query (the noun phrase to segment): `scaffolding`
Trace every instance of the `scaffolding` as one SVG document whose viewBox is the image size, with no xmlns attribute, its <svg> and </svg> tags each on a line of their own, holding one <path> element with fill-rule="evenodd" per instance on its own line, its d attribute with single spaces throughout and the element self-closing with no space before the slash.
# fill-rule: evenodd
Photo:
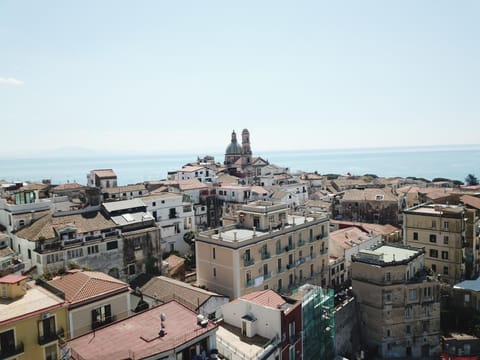
<svg viewBox="0 0 480 360">
<path fill-rule="evenodd" d="M 326 359 L 324 360 L 334 359 L 335 355 L 335 333 L 334 310 L 334 294 L 333 289 L 324 289 L 318 286 L 308 285 L 304 285 L 300 290 L 305 292 L 302 299 L 303 335 L 303 360 L 307 360 Z"/>
</svg>

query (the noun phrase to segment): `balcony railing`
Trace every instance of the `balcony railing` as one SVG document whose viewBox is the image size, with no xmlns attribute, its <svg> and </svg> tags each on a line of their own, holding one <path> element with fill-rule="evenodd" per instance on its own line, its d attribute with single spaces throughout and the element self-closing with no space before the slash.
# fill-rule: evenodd
<svg viewBox="0 0 480 360">
<path fill-rule="evenodd" d="M 270 273 L 265 273 L 263 274 L 264 280 L 270 279 L 272 276 L 272 272 L 268 272 Z"/>
<path fill-rule="evenodd" d="M 13 357 L 21 354 L 24 353 L 24 343 L 20 343 L 15 346 L 11 346 L 3 347 L 0 351 L 0 360 L 1 360 Z"/>
<path fill-rule="evenodd" d="M 115 315 L 111 315 L 113 316 L 108 317 L 103 321 L 96 321 L 92 322 L 92 330 L 103 326 L 111 323 L 117 320 Z"/>
<path fill-rule="evenodd" d="M 246 282 L 246 286 L 247 288 L 255 286 L 254 285 L 254 281 L 252 278 L 251 280 L 247 280 Z"/>
<path fill-rule="evenodd" d="M 301 240 L 298 240 L 298 243 L 297 243 L 300 248 L 302 246 L 305 245 L 305 241 Z"/>
<path fill-rule="evenodd" d="M 279 255 L 283 253 L 284 251 L 284 249 L 282 248 L 277 248 L 276 250 L 276 254 Z"/>
<path fill-rule="evenodd" d="M 250 259 L 244 259 L 244 266 L 250 266 L 254 264 L 254 259 L 252 258 L 248 258 Z"/>
<path fill-rule="evenodd" d="M 261 258 L 262 260 L 269 259 L 271 256 L 270 252 L 262 252 L 261 254 Z"/>
<path fill-rule="evenodd" d="M 38 336 L 38 344 L 40 345 L 44 345 L 50 342 L 57 340 L 58 338 L 63 336 L 64 332 L 63 328 L 58 331 L 59 332 L 52 331 L 48 333 L 46 333 L 42 336 Z"/>
<path fill-rule="evenodd" d="M 288 251 L 288 250 L 292 250 L 295 249 L 295 245 L 292 243 L 293 244 L 289 244 L 288 247 L 287 245 L 285 249 Z"/>
<path fill-rule="evenodd" d="M 320 250 L 320 254 L 323 255 L 328 253 L 328 248 L 323 248 Z"/>
<path fill-rule="evenodd" d="M 285 268 L 283 267 L 279 267 L 277 270 L 277 271 L 279 274 L 284 272 L 285 270 Z"/>
</svg>

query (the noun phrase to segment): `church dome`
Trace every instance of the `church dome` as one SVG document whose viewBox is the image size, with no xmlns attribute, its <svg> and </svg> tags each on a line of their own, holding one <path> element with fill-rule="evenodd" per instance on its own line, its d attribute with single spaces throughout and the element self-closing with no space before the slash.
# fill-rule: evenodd
<svg viewBox="0 0 480 360">
<path fill-rule="evenodd" d="M 243 151 L 243 149 L 241 145 L 237 142 L 236 134 L 233 130 L 232 134 L 231 143 L 227 146 L 225 154 L 228 155 L 241 155 Z"/>
</svg>

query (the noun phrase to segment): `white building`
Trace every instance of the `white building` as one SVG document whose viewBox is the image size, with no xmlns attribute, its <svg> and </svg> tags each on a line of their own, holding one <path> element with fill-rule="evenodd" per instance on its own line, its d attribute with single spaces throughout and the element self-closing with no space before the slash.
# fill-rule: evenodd
<svg viewBox="0 0 480 360">
<path fill-rule="evenodd" d="M 188 165 L 181 167 L 183 168 L 177 171 L 174 177 L 175 180 L 188 180 L 195 179 L 203 183 L 207 182 L 210 183 L 214 181 L 216 175 L 215 171 L 206 167 L 197 165 Z"/>
<path fill-rule="evenodd" d="M 163 192 L 153 195 L 148 196 L 141 198 L 147 207 L 147 211 L 151 213 L 160 230 L 162 246 L 163 252 L 168 252 L 177 251 L 183 254 L 190 252 L 190 246 L 183 240 L 186 232 L 195 231 L 195 215 L 192 203 L 184 201 L 183 194 L 168 192 Z"/>
</svg>

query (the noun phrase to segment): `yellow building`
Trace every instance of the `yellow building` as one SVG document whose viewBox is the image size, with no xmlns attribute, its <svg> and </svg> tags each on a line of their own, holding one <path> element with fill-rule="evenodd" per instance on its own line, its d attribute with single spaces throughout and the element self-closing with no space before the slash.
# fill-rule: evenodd
<svg viewBox="0 0 480 360">
<path fill-rule="evenodd" d="M 195 243 L 196 247 L 197 279 L 199 285 L 221 294 L 236 298 L 258 290 L 271 289 L 281 293 L 286 293 L 306 282 L 326 286 L 328 277 L 328 237 L 329 219 L 326 215 L 299 213 L 288 213 L 287 205 L 262 201 L 258 201 L 240 207 L 237 211 L 237 223 L 217 229 L 202 232 L 196 236 Z"/>
<path fill-rule="evenodd" d="M 19 275 L 8 275 L 0 278 L 1 297 L 0 306 L 0 359 L 19 360 L 53 360 L 60 359 L 61 351 L 59 344 L 67 335 L 67 313 L 65 301 L 42 287 L 38 286 L 33 282 L 27 282 L 27 277 Z"/>
<path fill-rule="evenodd" d="M 416 247 L 424 247 L 426 252 L 425 255 L 425 265 L 444 280 L 453 285 L 465 278 L 465 268 L 466 253 L 469 252 L 469 245 L 466 240 L 466 223 L 468 219 L 466 210 L 463 206 L 451 205 L 429 204 L 425 204 L 404 210 L 404 244 Z"/>
</svg>

